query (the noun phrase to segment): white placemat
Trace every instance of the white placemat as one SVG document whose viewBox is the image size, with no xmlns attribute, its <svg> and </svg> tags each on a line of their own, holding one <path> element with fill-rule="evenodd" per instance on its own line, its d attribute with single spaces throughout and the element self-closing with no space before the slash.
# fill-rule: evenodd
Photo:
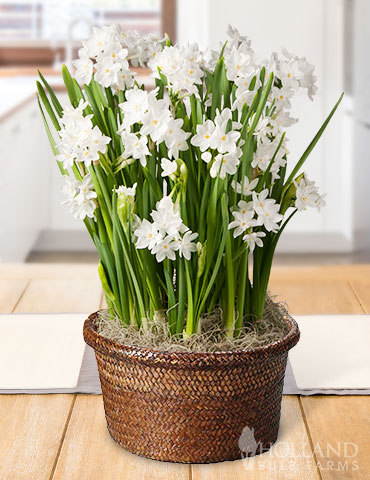
<svg viewBox="0 0 370 480">
<path fill-rule="evenodd" d="M 320 315 L 300 316 L 295 317 L 301 332 L 300 342 L 290 351 L 290 360 L 298 389 L 302 390 L 321 389 L 370 389 L 370 315 Z"/>
<path fill-rule="evenodd" d="M 83 322 L 87 318 L 87 314 L 13 314 L 11 315 L 0 315 L 0 389 L 40 389 L 73 388 L 77 387 L 80 370 L 85 349 L 85 345 L 82 335 Z"/>
<path fill-rule="evenodd" d="M 50 393 L 83 393 L 100 394 L 101 390 L 95 356 L 92 349 L 84 344 L 82 333 L 83 322 L 87 318 L 86 314 L 14 314 L 0 316 L 2 335 L 0 339 L 0 394 L 25 393 L 33 394 Z M 317 316 L 295 316 L 301 330 L 301 341 L 290 351 L 284 386 L 284 394 L 314 395 L 319 394 L 342 395 L 370 395 L 370 351 L 368 347 L 370 339 L 370 315 L 319 315 Z"/>
</svg>

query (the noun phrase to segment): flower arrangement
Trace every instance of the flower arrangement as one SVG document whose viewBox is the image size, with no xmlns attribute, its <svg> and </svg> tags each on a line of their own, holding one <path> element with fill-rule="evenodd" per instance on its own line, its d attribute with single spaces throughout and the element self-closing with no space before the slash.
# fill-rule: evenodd
<svg viewBox="0 0 370 480">
<path fill-rule="evenodd" d="M 324 197 L 301 169 L 340 103 L 340 98 L 302 156 L 289 167 L 286 129 L 298 121 L 290 116 L 292 98 L 298 90 L 305 90 L 311 100 L 316 92 L 314 69 L 307 61 L 284 50 L 281 58 L 275 53 L 267 60 L 259 60 L 252 49 L 250 40 L 230 27 L 228 33 L 230 38 L 218 51 L 202 52 L 196 44 L 182 46 L 172 45 L 168 37 L 163 39 L 122 31 L 115 25 L 94 29 L 79 51 L 79 59 L 74 61 L 75 80 L 64 66 L 63 77 L 71 105 L 63 109 L 56 96 L 42 75 L 38 84 L 39 103 L 48 135 L 60 170 L 65 180 L 65 203 L 74 217 L 83 220 L 99 254 L 99 272 L 110 313 L 120 319 L 123 328 L 128 325 L 148 330 L 159 315 L 166 320 L 171 335 L 187 338 L 196 332 L 202 316 L 220 307 L 225 335 L 230 338 L 236 336 L 246 324 L 263 316 L 272 261 L 277 243 L 285 227 L 297 211 L 325 206 Z M 151 68 L 156 87 L 148 92 L 137 82 L 132 67 Z"/>
</svg>

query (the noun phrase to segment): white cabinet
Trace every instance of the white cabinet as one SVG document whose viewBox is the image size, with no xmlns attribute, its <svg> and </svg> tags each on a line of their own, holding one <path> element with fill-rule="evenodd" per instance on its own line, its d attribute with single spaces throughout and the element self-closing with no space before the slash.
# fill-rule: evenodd
<svg viewBox="0 0 370 480">
<path fill-rule="evenodd" d="M 45 166 L 46 156 L 45 139 L 42 130 L 43 126 L 38 110 L 36 100 L 31 100 L 21 108 L 1 121 L 0 126 L 0 255 L 1 261 L 23 261 L 33 246 L 41 230 L 45 228 L 48 196 L 47 173 Z"/>
</svg>

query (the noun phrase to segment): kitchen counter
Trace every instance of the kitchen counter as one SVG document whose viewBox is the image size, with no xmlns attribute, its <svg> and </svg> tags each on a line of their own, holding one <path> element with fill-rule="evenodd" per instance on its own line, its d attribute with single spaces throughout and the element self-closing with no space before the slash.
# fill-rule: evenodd
<svg viewBox="0 0 370 480">
<path fill-rule="evenodd" d="M 38 78 L 37 71 L 34 75 L 2 76 L 0 73 L 0 122 L 8 118 L 8 117 L 22 108 L 35 98 L 36 90 L 36 81 Z M 65 90 L 65 89 L 61 75 L 51 75 L 46 72 L 45 71 L 47 80 L 55 90 Z"/>
</svg>

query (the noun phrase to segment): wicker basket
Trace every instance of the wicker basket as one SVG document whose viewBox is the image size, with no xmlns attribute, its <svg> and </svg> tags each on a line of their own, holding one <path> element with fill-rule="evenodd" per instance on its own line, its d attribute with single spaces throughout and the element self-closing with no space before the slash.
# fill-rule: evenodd
<svg viewBox="0 0 370 480">
<path fill-rule="evenodd" d="M 97 313 L 88 318 L 84 325 L 84 339 L 95 351 L 99 371 L 108 430 L 115 441 L 129 451 L 142 456 L 158 460 L 187 463 L 207 463 L 238 459 L 267 451 L 277 438 L 279 425 L 283 384 L 288 352 L 299 340 L 299 328 L 291 317 L 285 316 L 291 330 L 283 339 L 268 346 L 243 351 L 208 353 L 164 352 L 141 348 L 123 346 L 96 333 Z"/>
</svg>

